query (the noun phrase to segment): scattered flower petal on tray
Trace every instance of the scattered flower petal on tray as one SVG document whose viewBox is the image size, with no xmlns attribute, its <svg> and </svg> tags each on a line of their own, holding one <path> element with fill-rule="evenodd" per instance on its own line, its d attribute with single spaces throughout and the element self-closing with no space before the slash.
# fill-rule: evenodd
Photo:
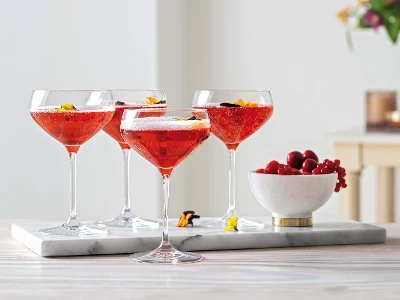
<svg viewBox="0 0 400 300">
<path fill-rule="evenodd" d="M 199 215 L 195 215 L 195 211 L 184 211 L 181 216 L 179 221 L 176 226 L 179 227 L 186 227 L 189 225 L 191 225 L 193 228 L 193 219 L 201 218 L 200 217 Z"/>
<path fill-rule="evenodd" d="M 226 228 L 223 228 L 224 231 L 230 231 L 235 230 L 233 231 L 238 231 L 237 225 L 238 219 L 238 217 L 234 216 L 230 218 L 227 223 L 228 223 Z"/>
</svg>

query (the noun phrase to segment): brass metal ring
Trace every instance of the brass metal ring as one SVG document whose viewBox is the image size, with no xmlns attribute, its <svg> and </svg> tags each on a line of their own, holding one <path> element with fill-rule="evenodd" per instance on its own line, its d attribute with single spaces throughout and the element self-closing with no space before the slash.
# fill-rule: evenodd
<svg viewBox="0 0 400 300">
<path fill-rule="evenodd" d="M 312 226 L 313 222 L 312 221 L 312 217 L 304 218 L 286 218 L 272 217 L 272 222 L 273 226 L 284 227 L 307 227 Z"/>
</svg>

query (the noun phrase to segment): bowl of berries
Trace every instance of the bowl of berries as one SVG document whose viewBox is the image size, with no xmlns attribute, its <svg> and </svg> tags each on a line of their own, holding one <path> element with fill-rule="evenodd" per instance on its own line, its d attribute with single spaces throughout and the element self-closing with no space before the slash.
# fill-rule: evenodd
<svg viewBox="0 0 400 300">
<path fill-rule="evenodd" d="M 345 179 L 346 172 L 344 168 L 340 166 L 340 161 L 325 159 L 321 164 L 315 152 L 308 150 L 303 153 L 296 151 L 291 152 L 287 155 L 286 164 L 282 164 L 275 160 L 268 163 L 266 167 L 249 172 L 248 177 L 251 190 L 258 202 L 272 213 L 272 222 L 274 226 L 297 227 L 303 227 L 312 226 L 312 214 L 329 200 L 333 193 L 347 187 Z"/>
</svg>

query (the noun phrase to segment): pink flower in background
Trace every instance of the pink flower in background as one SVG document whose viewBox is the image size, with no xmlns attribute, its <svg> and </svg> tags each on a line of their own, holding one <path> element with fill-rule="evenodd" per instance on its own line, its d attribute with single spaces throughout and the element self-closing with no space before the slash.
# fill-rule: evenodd
<svg viewBox="0 0 400 300">
<path fill-rule="evenodd" d="M 371 10 L 368 10 L 365 15 L 364 20 L 365 24 L 372 26 L 376 31 L 383 23 L 382 17 L 376 13 Z"/>
</svg>

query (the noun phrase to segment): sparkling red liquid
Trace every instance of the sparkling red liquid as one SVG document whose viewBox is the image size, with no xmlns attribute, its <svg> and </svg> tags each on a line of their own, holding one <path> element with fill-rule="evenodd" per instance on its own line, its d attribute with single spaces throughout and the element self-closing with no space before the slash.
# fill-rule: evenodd
<svg viewBox="0 0 400 300">
<path fill-rule="evenodd" d="M 170 130 L 130 130 L 122 129 L 122 134 L 129 145 L 137 151 L 142 156 L 149 161 L 159 169 L 162 175 L 170 175 L 175 167 L 205 141 L 210 134 L 210 127 L 200 127 Z"/>
<path fill-rule="evenodd" d="M 122 119 L 123 113 L 126 109 L 130 109 L 153 108 L 166 108 L 166 105 L 156 105 L 127 104 L 123 105 L 119 105 L 115 107 L 115 113 L 111 121 L 104 126 L 103 130 L 115 140 L 117 141 L 122 149 L 129 149 L 131 148 L 124 140 L 121 135 L 120 128 L 121 121 Z M 145 116 L 152 116 L 154 117 L 163 115 L 163 112 L 155 112 Z"/>
<path fill-rule="evenodd" d="M 211 123 L 211 132 L 227 145 L 227 147 L 234 150 L 238 147 L 240 143 L 254 133 L 268 121 L 272 115 L 273 111 L 273 105 L 261 105 L 249 107 L 232 107 L 220 106 L 218 105 L 195 106 L 195 108 L 199 108 L 206 109 Z"/>
<path fill-rule="evenodd" d="M 32 117 L 40 127 L 41 127 L 49 134 L 65 146 L 69 152 L 78 152 L 80 146 L 87 141 L 102 129 L 104 125 L 110 121 L 115 111 L 95 110 L 86 110 L 68 111 L 54 111 L 52 107 L 51 109 L 41 110 L 31 112 Z"/>
</svg>

